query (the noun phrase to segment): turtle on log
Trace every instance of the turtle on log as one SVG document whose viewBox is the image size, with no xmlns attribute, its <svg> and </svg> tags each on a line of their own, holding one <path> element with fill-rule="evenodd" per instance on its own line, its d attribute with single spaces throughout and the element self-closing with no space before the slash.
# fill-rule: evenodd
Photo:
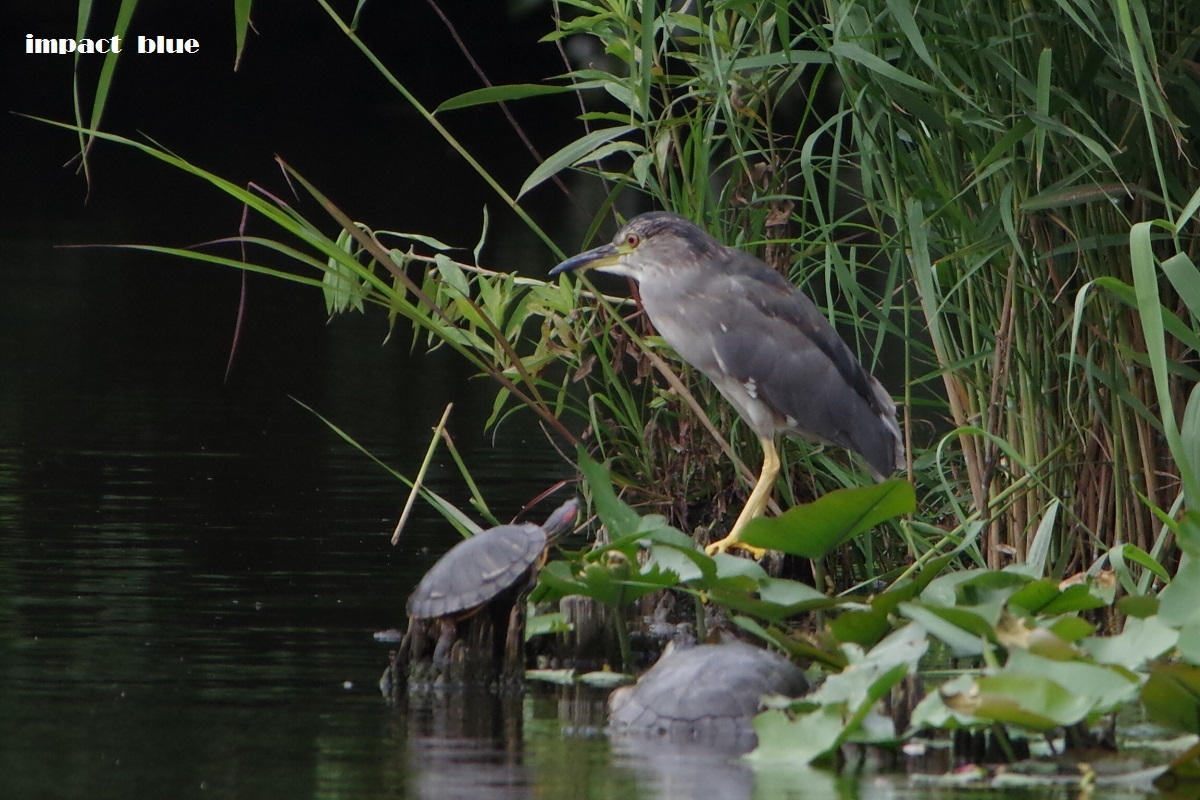
<svg viewBox="0 0 1200 800">
<path fill-rule="evenodd" d="M 494 676 L 524 671 L 519 652 L 511 652 L 523 645 L 524 604 L 519 602 L 531 587 L 552 539 L 574 526 L 580 504 L 574 498 L 556 509 L 542 525 L 527 523 L 495 526 L 461 541 L 444 554 L 423 577 L 407 601 L 409 629 L 408 658 L 413 664 L 425 659 L 426 630 L 437 628 L 437 641 L 429 660 L 437 672 L 446 673 L 453 660 L 472 662 L 454 678 L 468 682 L 489 682 Z M 464 624 L 471 629 L 464 648 L 473 652 L 455 657 L 455 643 Z M 490 658 L 500 662 L 491 670 L 483 664 Z M 486 618 L 472 625 L 475 616 Z"/>
</svg>

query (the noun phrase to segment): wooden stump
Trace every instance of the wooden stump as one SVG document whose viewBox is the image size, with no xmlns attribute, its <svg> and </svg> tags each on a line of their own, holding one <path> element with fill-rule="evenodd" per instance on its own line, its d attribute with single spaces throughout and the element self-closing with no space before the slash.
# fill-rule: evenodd
<svg viewBox="0 0 1200 800">
<path fill-rule="evenodd" d="M 524 688 L 525 662 L 526 599 L 530 586 L 524 581 L 505 591 L 469 616 L 450 622 L 454 627 L 454 640 L 444 664 L 435 663 L 434 652 L 443 631 L 443 620 L 410 619 L 408 630 L 390 667 L 393 695 L 421 694 L 460 687 L 485 687 L 507 692 L 519 692 Z"/>
</svg>

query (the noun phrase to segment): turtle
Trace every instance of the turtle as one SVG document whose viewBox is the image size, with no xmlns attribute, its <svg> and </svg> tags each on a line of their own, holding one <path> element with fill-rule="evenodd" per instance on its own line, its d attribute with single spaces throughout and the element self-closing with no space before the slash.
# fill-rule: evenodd
<svg viewBox="0 0 1200 800">
<path fill-rule="evenodd" d="M 735 640 L 721 643 L 682 647 L 674 643 L 668 645 L 660 659 L 635 684 L 616 689 L 609 697 L 609 729 L 611 733 L 645 735 L 673 742 L 701 742 L 711 745 L 750 749 L 755 740 L 751 721 L 760 709 L 760 700 L 764 695 L 777 694 L 793 697 L 808 693 L 808 683 L 800 668 L 778 654 Z"/>
<path fill-rule="evenodd" d="M 441 620 L 441 634 L 435 647 L 433 661 L 439 668 L 447 665 L 458 621 L 470 616 L 506 590 L 522 581 L 530 581 L 532 574 L 544 558 L 550 539 L 571 529 L 575 521 L 579 505 L 573 498 L 555 510 L 541 526 L 530 523 L 501 525 L 487 529 L 458 543 L 443 555 L 423 577 L 406 602 L 409 620 Z"/>
</svg>

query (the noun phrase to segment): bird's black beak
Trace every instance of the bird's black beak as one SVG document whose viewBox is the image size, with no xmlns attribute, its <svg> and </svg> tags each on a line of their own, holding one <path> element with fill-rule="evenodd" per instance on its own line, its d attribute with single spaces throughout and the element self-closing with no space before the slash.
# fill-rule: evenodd
<svg viewBox="0 0 1200 800">
<path fill-rule="evenodd" d="M 559 264 L 550 271 L 549 275 L 554 276 L 584 268 L 597 268 L 601 269 L 617 265 L 624 254 L 612 242 L 579 254 L 568 259 Z"/>
</svg>

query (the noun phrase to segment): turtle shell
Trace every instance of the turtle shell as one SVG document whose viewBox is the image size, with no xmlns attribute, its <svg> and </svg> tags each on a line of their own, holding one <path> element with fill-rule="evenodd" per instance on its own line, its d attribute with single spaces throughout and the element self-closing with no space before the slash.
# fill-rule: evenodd
<svg viewBox="0 0 1200 800">
<path fill-rule="evenodd" d="M 660 736 L 672 741 L 700 741 L 725 744 L 742 743 L 752 746 L 754 736 L 751 721 L 759 711 L 761 696 L 771 694 L 797 696 L 807 692 L 808 686 L 802 671 L 782 656 L 739 642 L 685 648 L 670 647 L 659 660 L 636 684 L 613 691 L 609 701 L 609 727 L 615 732 Z"/>
<path fill-rule="evenodd" d="M 513 585 L 541 558 L 547 547 L 547 535 L 542 526 L 532 524 L 498 526 L 481 532 L 457 544 L 442 556 L 424 576 L 407 601 L 407 612 L 411 618 L 428 619 L 464 615 L 482 605 Z"/>
</svg>

